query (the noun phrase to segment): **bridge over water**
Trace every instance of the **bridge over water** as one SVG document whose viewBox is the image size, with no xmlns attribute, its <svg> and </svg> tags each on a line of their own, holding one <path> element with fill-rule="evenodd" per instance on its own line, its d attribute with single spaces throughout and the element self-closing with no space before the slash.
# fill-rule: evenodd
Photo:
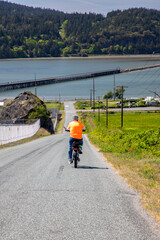
<svg viewBox="0 0 160 240">
<path fill-rule="evenodd" d="M 0 84 L 0 91 L 4 91 L 18 89 L 30 87 L 35 87 L 37 86 L 51 84 L 64 82 L 69 81 L 73 81 L 91 78 L 94 78 L 102 76 L 111 75 L 115 74 L 126 73 L 134 71 L 140 71 L 148 69 L 156 68 L 160 68 L 160 64 L 156 64 L 158 65 L 145 66 L 133 68 L 125 69 L 115 69 L 98 72 L 86 73 L 79 74 L 67 76 L 57 77 L 54 78 L 40 79 L 25 81 L 14 82 L 8 83 L 4 83 Z"/>
</svg>

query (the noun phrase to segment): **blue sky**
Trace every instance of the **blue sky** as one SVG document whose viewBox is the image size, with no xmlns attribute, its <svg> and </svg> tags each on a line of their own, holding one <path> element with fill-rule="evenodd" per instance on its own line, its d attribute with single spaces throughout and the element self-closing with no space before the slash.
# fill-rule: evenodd
<svg viewBox="0 0 160 240">
<path fill-rule="evenodd" d="M 160 0 L 8 0 L 8 2 L 16 3 L 25 5 L 29 6 L 47 8 L 58 10 L 69 13 L 76 12 L 82 13 L 89 12 L 100 13 L 104 15 L 113 10 L 117 10 L 118 9 L 122 10 L 130 8 L 138 7 L 142 7 L 155 9 L 160 10 Z"/>
</svg>

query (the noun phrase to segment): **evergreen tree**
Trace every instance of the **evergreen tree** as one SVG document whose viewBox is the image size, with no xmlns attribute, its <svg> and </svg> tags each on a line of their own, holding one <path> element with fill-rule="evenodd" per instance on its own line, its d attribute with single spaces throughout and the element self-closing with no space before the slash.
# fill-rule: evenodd
<svg viewBox="0 0 160 240">
<path fill-rule="evenodd" d="M 138 8 L 134 8 L 122 11 L 119 10 L 108 13 L 106 17 L 105 17 L 100 14 L 88 13 L 82 14 L 78 13 L 70 14 L 66 14 L 62 12 L 48 9 L 35 8 L 11 3 L 4 1 L 0 1 L 0 58 L 25 57 L 45 57 L 65 55 L 77 55 L 86 56 L 89 54 L 151 54 L 154 52 L 159 52 L 160 46 L 160 11 L 152 9 Z"/>
</svg>

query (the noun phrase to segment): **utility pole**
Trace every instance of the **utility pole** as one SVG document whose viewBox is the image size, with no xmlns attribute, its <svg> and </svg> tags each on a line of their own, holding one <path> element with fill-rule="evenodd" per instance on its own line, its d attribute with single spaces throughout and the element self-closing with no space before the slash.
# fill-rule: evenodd
<svg viewBox="0 0 160 240">
<path fill-rule="evenodd" d="M 98 122 L 100 122 L 100 97 L 98 95 Z"/>
<path fill-rule="evenodd" d="M 93 111 L 95 111 L 95 86 L 94 77 L 93 80 Z"/>
<path fill-rule="evenodd" d="M 59 104 L 61 107 L 61 96 L 59 92 Z"/>
<path fill-rule="evenodd" d="M 122 85 L 121 90 L 122 90 L 121 95 L 121 129 L 123 126 L 123 91 L 124 87 Z"/>
<path fill-rule="evenodd" d="M 127 88 L 127 86 L 122 86 L 124 85 L 118 87 L 122 88 L 121 89 L 121 129 L 123 126 L 123 97 L 124 87 Z"/>
<path fill-rule="evenodd" d="M 37 88 L 36 85 L 37 87 L 36 80 L 36 72 L 35 74 L 35 94 L 37 97 Z"/>
<path fill-rule="evenodd" d="M 90 106 L 92 109 L 92 89 L 90 89 Z"/>
<path fill-rule="evenodd" d="M 115 99 L 115 73 L 114 75 L 114 101 Z"/>
<path fill-rule="evenodd" d="M 106 128 L 108 128 L 108 98 L 106 98 Z"/>
</svg>

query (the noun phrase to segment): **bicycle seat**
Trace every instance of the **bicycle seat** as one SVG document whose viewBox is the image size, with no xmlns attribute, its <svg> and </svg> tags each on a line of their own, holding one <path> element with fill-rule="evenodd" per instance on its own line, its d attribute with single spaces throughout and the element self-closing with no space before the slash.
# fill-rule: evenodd
<svg viewBox="0 0 160 240">
<path fill-rule="evenodd" d="M 78 148 L 79 146 L 79 141 L 74 141 L 72 145 L 74 147 Z"/>
</svg>

